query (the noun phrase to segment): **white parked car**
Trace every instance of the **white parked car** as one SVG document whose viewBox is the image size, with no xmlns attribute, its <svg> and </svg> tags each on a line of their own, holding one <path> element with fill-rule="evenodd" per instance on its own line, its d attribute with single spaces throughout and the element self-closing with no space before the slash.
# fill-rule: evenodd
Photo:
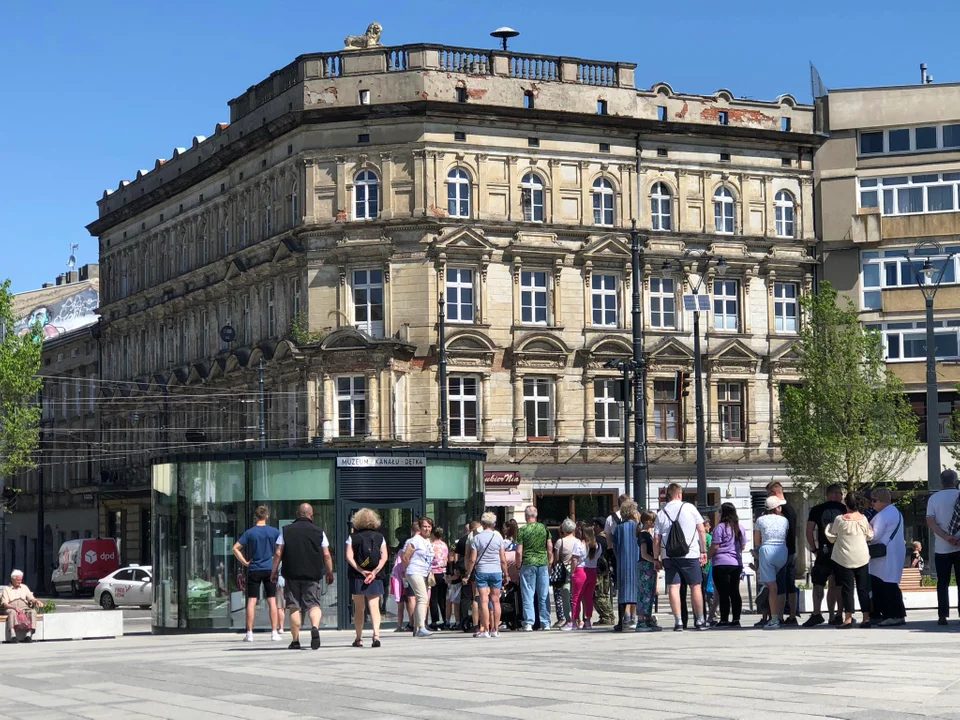
<svg viewBox="0 0 960 720">
<path fill-rule="evenodd" d="M 147 609 L 152 606 L 153 596 L 152 567 L 133 565 L 117 570 L 100 580 L 94 592 L 94 600 L 102 609 L 109 610 L 122 605 L 132 605 Z"/>
</svg>

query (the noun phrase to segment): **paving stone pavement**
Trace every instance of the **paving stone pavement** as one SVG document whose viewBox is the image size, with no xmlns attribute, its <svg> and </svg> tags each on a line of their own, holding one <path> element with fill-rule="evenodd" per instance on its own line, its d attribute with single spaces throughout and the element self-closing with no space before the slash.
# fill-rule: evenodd
<svg viewBox="0 0 960 720">
<path fill-rule="evenodd" d="M 352 632 L 324 632 L 321 650 L 288 651 L 284 643 L 271 643 L 267 634 L 257 634 L 254 644 L 240 643 L 240 635 L 132 636 L 112 640 L 0 646 L 0 720 L 119 719 L 282 718 L 533 718 L 558 717 L 619 718 L 640 714 L 645 720 L 703 718 L 800 720 L 804 718 L 871 720 L 925 718 L 960 719 L 960 622 L 938 628 L 934 613 L 911 613 L 910 623 L 902 628 L 839 631 L 829 627 L 764 631 L 754 629 L 615 634 L 608 629 L 577 633 L 502 633 L 500 638 L 479 640 L 460 633 L 440 633 L 427 640 L 386 632 L 381 648 L 352 648 Z"/>
</svg>

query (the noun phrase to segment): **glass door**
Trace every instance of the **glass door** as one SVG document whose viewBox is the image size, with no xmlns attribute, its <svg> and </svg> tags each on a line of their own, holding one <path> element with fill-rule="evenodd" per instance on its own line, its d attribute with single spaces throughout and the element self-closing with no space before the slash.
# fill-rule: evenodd
<svg viewBox="0 0 960 720">
<path fill-rule="evenodd" d="M 423 513 L 422 504 L 418 502 L 396 503 L 377 505 L 345 501 L 341 515 L 344 542 L 353 531 L 352 519 L 355 512 L 363 507 L 371 508 L 380 515 L 381 523 L 379 530 L 386 540 L 388 551 L 388 558 L 384 570 L 384 594 L 381 599 L 382 626 L 395 626 L 397 615 L 397 605 L 395 597 L 391 592 L 389 579 L 397 556 L 410 536 L 412 523 Z M 336 559 L 340 602 L 339 607 L 339 627 L 346 628 L 352 626 L 352 600 L 347 589 L 347 575 L 345 553 L 342 548 L 337 548 Z"/>
</svg>

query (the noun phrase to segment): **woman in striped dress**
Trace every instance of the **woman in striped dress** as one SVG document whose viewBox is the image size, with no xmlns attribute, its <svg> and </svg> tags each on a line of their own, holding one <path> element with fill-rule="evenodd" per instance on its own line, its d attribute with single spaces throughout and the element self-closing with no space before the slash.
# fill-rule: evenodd
<svg viewBox="0 0 960 720">
<path fill-rule="evenodd" d="M 637 621 L 636 606 L 638 591 L 638 578 L 637 567 L 640 560 L 640 550 L 637 538 L 639 515 L 635 501 L 629 500 L 622 503 L 620 507 L 621 522 L 614 530 L 612 540 L 617 562 L 617 586 L 618 604 L 623 606 L 623 617 L 622 626 L 624 630 L 633 629 Z"/>
</svg>

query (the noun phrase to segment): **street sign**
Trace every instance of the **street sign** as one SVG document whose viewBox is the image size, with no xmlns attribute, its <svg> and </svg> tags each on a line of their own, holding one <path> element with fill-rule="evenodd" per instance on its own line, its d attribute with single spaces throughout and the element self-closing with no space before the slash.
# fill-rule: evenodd
<svg viewBox="0 0 960 720">
<path fill-rule="evenodd" d="M 710 297 L 705 294 L 683 294 L 683 305 L 685 311 L 710 311 Z"/>
</svg>

